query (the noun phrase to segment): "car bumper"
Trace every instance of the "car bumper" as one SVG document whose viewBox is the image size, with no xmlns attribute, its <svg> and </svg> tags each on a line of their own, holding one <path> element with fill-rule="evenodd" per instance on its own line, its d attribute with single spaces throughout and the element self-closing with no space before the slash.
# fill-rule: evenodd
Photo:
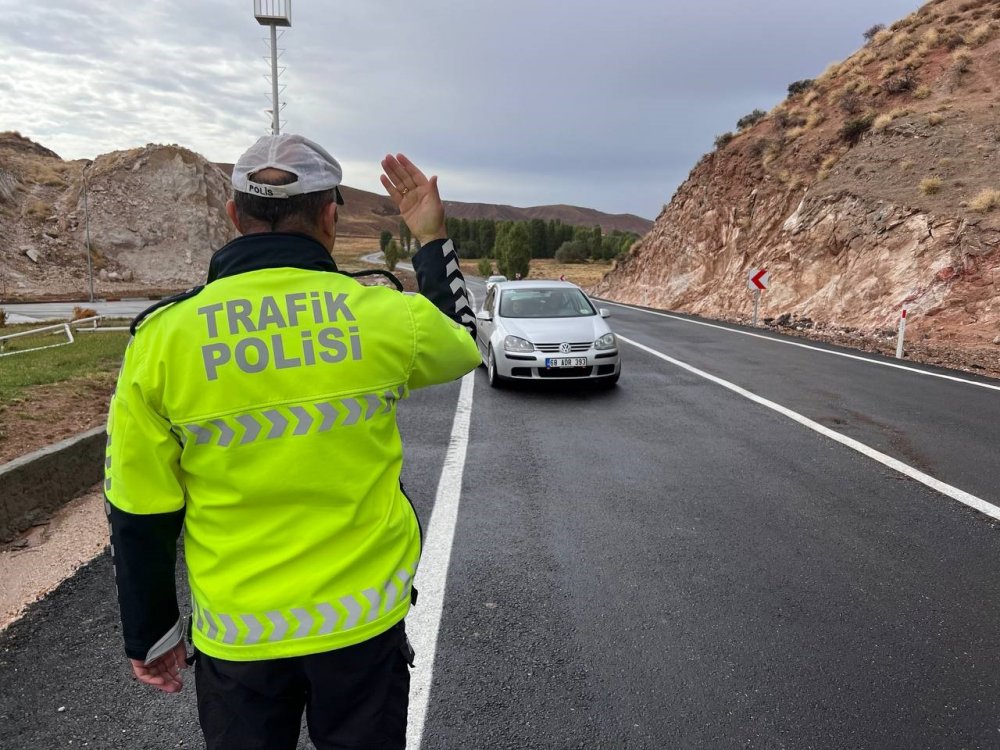
<svg viewBox="0 0 1000 750">
<path fill-rule="evenodd" d="M 504 378 L 522 380 L 582 380 L 615 376 L 620 370 L 621 365 L 619 350 L 602 351 L 591 350 L 587 352 L 575 352 L 568 354 L 538 352 L 521 354 L 499 352 L 496 357 L 497 374 Z M 546 367 L 546 359 L 569 358 L 587 359 L 587 365 L 576 367 Z"/>
</svg>

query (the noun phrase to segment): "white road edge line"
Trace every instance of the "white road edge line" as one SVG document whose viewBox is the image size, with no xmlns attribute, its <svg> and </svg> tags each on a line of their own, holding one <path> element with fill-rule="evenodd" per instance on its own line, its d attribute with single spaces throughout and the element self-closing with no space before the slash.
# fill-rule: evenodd
<svg viewBox="0 0 1000 750">
<path fill-rule="evenodd" d="M 907 371 L 927 376 L 935 377 L 994 390 L 1000 391 L 1000 386 L 928 371 L 909 366 L 831 350 L 811 345 L 737 329 L 702 321 L 693 320 L 679 316 L 645 309 L 612 301 L 595 298 L 604 304 L 608 304 L 692 324 L 705 326 L 737 334 L 760 338 L 770 342 L 794 346 L 819 352 L 843 357 L 868 363 Z"/>
<path fill-rule="evenodd" d="M 475 374 L 475 370 L 463 377 L 448 448 L 444 462 L 432 513 L 424 541 L 419 569 L 419 604 L 412 609 L 407 619 L 407 633 L 416 654 L 411 680 L 406 748 L 419 750 L 429 701 L 438 634 L 443 608 L 449 564 L 456 524 L 469 436 Z"/>
<path fill-rule="evenodd" d="M 619 339 L 650 354 L 728 389 L 754 402 L 773 410 L 814 431 L 862 454 L 942 494 L 968 506 L 996 520 L 1000 520 L 1000 508 L 978 497 L 945 483 L 898 460 L 876 450 L 860 442 L 828 428 L 800 414 L 751 392 L 730 382 L 705 372 L 635 341 L 619 335 Z"/>
</svg>

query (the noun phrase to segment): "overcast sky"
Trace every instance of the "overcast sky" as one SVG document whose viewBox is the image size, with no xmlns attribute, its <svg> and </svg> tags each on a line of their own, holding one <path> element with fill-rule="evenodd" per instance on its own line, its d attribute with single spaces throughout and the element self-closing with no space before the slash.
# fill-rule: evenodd
<svg viewBox="0 0 1000 750">
<path fill-rule="evenodd" d="M 347 185 L 380 192 L 378 161 L 387 151 L 404 152 L 429 173 L 437 173 L 445 199 L 530 206 L 563 203 L 654 218 L 713 140 L 753 108 L 769 109 L 785 97 L 788 82 L 814 77 L 861 46 L 863 31 L 875 23 L 890 23 L 920 8 L 921 0 L 574 0 L 505 0 L 493 3 L 453 0 L 293 0 L 292 26 L 283 37 L 284 131 L 302 133 L 322 143 L 343 163 Z M 266 29 L 255 22 L 251 0 L 0 0 L 0 130 L 17 130 L 71 160 L 151 143 L 179 143 L 215 161 L 232 162 L 258 137 L 269 132 Z"/>
</svg>

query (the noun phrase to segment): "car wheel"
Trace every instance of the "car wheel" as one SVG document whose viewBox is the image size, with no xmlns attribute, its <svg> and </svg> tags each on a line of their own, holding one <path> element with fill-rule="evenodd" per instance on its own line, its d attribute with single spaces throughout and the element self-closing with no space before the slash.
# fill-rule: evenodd
<svg viewBox="0 0 1000 750">
<path fill-rule="evenodd" d="M 487 374 L 489 385 L 493 388 L 498 388 L 502 387 L 502 379 L 497 372 L 496 361 L 492 346 L 491 345 L 488 352 L 487 367 Z"/>
</svg>

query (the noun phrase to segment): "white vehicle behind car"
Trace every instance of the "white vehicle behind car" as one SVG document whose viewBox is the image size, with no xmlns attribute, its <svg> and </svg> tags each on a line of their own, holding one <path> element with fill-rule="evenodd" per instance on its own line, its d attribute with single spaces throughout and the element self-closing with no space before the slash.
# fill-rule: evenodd
<svg viewBox="0 0 1000 750">
<path fill-rule="evenodd" d="M 507 281 L 507 277 L 503 275 L 490 275 L 486 280 L 486 289 L 487 293 L 492 289 L 495 284 L 499 282 L 503 282 Z"/>
<path fill-rule="evenodd" d="M 618 341 L 605 320 L 610 315 L 606 309 L 598 310 L 582 290 L 570 281 L 499 281 L 488 289 L 482 308 L 477 314 L 477 341 L 490 385 L 497 388 L 507 380 L 561 380 L 592 381 L 608 386 L 616 384 L 620 377 L 621 365 Z"/>
</svg>

